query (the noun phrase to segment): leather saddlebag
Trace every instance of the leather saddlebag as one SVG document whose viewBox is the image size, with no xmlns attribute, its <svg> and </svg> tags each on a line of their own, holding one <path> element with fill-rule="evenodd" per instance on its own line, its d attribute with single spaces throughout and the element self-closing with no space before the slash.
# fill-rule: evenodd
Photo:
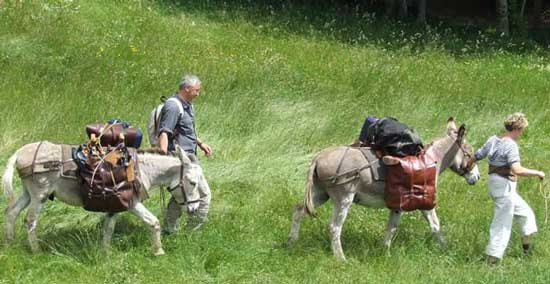
<svg viewBox="0 0 550 284">
<path fill-rule="evenodd" d="M 409 211 L 418 210 L 428 210 L 433 209 L 436 205 L 436 177 L 437 171 L 436 162 L 428 156 L 423 153 L 418 156 L 395 157 L 400 161 L 395 165 L 388 165 L 386 182 L 385 199 L 386 205 L 389 209 Z"/>
<path fill-rule="evenodd" d="M 140 146 L 143 135 L 142 131 L 138 128 L 135 128 L 131 126 L 126 127 L 123 123 L 105 124 L 101 123 L 97 123 L 95 124 L 91 124 L 86 126 L 86 131 L 89 139 L 93 133 L 100 141 L 101 146 L 116 146 L 120 143 L 124 143 L 128 147 L 139 148 Z"/>
<path fill-rule="evenodd" d="M 127 163 L 122 152 L 117 149 L 110 149 L 106 157 L 88 156 L 85 162 L 79 165 L 79 172 L 83 182 L 81 186 L 81 192 L 84 202 L 84 209 L 96 212 L 118 212 L 125 211 L 133 207 L 132 201 L 134 194 L 139 187 L 139 183 L 135 178 L 134 167 L 136 159 L 128 159 Z"/>
</svg>

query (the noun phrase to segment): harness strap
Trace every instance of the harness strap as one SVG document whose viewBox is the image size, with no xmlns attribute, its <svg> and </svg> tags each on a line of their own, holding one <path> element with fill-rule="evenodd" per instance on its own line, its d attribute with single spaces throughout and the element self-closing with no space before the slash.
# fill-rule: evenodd
<svg viewBox="0 0 550 284">
<path fill-rule="evenodd" d="M 342 155 L 337 168 L 336 171 L 336 173 L 332 181 L 333 184 L 336 183 L 336 178 L 337 178 L 341 167 L 343 163 L 343 161 L 346 155 L 350 148 L 348 145 L 345 150 L 343 154 Z"/>
<path fill-rule="evenodd" d="M 38 145 L 33 156 L 33 159 L 31 165 L 31 174 L 34 178 L 34 173 L 36 162 L 37 155 L 41 146 L 43 142 L 42 140 Z"/>
<path fill-rule="evenodd" d="M 342 173 L 326 178 L 322 181 L 330 181 L 332 184 L 332 186 L 342 185 L 343 184 L 348 183 L 356 179 L 357 178 L 359 173 L 364 170 L 371 167 L 371 164 L 368 163 L 363 166 L 359 168 L 352 169 Z M 349 179 L 336 183 L 336 179 L 340 178 L 345 176 L 351 176 Z"/>
<path fill-rule="evenodd" d="M 92 186 L 95 179 L 95 175 L 96 175 L 98 169 L 102 166 L 105 161 L 106 158 L 110 155 L 116 151 L 116 149 L 115 149 L 105 155 L 106 156 L 101 157 L 100 161 L 99 162 L 95 168 L 92 175 L 91 181 L 92 181 L 90 185 L 90 192 L 91 190 L 91 186 Z M 113 184 L 117 184 L 116 183 L 114 180 L 114 175 L 113 178 Z M 110 170 L 111 176 L 114 174 Z"/>
<path fill-rule="evenodd" d="M 180 180 L 178 185 L 172 188 L 168 187 L 167 189 L 170 193 L 178 188 L 181 190 L 182 194 L 182 195 L 185 199 L 184 202 L 178 202 L 174 197 L 174 199 L 178 205 L 187 205 L 195 203 L 200 202 L 200 199 L 195 200 L 191 201 L 188 201 L 184 190 L 183 177 L 184 174 L 183 173 L 184 167 L 183 162 L 180 168 Z"/>
</svg>

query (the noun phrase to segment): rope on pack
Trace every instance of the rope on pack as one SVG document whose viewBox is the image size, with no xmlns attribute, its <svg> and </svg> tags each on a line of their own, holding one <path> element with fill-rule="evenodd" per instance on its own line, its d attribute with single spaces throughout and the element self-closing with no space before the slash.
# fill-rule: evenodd
<svg viewBox="0 0 550 284">
<path fill-rule="evenodd" d="M 545 216 L 544 223 L 547 224 L 548 222 L 548 204 L 550 197 L 550 192 L 548 189 L 548 184 L 544 183 L 544 182 L 542 179 L 539 184 L 539 191 L 544 200 L 545 207 Z"/>
</svg>

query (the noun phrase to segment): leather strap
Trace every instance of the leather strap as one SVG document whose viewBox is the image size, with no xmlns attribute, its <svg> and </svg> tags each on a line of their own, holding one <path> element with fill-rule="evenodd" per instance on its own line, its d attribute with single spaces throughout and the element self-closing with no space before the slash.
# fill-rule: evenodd
<svg viewBox="0 0 550 284">
<path fill-rule="evenodd" d="M 336 178 L 337 178 L 341 167 L 343 163 L 343 161 L 346 155 L 350 148 L 348 145 L 345 150 L 343 154 L 342 155 L 337 168 L 336 171 L 336 173 L 334 177 L 332 182 L 333 184 L 336 183 Z"/>
<path fill-rule="evenodd" d="M 42 140 L 38 145 L 35 151 L 32 162 L 31 167 L 31 176 L 35 177 L 34 176 L 35 165 L 36 161 L 37 155 L 41 146 L 43 142 Z"/>
<path fill-rule="evenodd" d="M 511 181 L 517 181 L 517 177 L 511 172 L 511 168 L 507 166 L 498 167 L 498 166 L 489 165 L 489 171 L 488 169 L 489 174 L 496 174 L 502 177 L 506 178 Z"/>
</svg>

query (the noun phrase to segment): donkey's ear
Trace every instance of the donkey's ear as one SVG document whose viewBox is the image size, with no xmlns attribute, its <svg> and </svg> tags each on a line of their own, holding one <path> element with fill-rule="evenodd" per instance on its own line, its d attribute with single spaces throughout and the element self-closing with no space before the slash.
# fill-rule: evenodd
<svg viewBox="0 0 550 284">
<path fill-rule="evenodd" d="M 458 131 L 457 140 L 461 145 L 463 141 L 464 141 L 466 133 L 466 128 L 465 124 L 463 124 L 459 127 Z"/>
<path fill-rule="evenodd" d="M 190 164 L 191 162 L 189 158 L 188 159 L 186 152 L 182 150 L 180 146 L 176 144 L 175 146 L 176 152 L 177 155 L 184 165 Z"/>
<path fill-rule="evenodd" d="M 456 130 L 457 128 L 456 124 L 455 119 L 454 117 L 449 117 L 449 119 L 447 121 L 447 130 L 448 132 Z"/>
</svg>

